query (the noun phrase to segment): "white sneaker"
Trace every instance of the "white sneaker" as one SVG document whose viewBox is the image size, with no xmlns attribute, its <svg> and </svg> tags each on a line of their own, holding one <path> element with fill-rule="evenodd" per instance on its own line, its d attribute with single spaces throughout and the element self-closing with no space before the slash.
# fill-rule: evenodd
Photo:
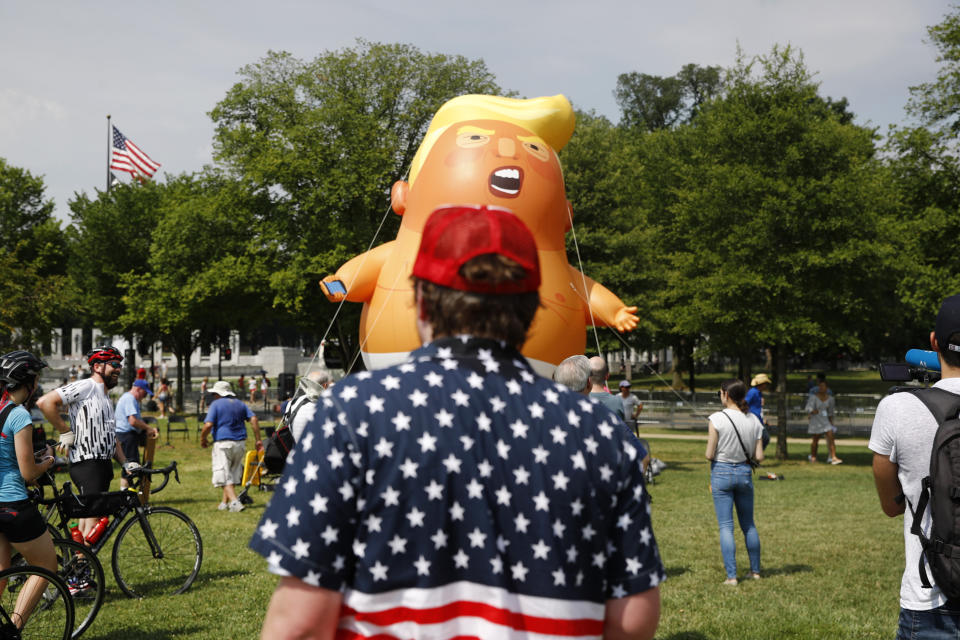
<svg viewBox="0 0 960 640">
<path fill-rule="evenodd" d="M 224 502 L 220 502 L 217 508 L 218 508 L 219 511 L 227 510 L 228 508 L 228 503 Z"/>
<path fill-rule="evenodd" d="M 239 500 L 235 499 L 229 503 L 228 508 L 229 512 L 237 512 L 244 511 L 245 507 Z"/>
</svg>

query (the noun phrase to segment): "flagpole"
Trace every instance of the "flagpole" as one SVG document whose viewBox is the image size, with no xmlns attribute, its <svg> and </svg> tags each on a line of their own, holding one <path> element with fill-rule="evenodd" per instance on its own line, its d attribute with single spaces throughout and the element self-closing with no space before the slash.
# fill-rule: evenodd
<svg viewBox="0 0 960 640">
<path fill-rule="evenodd" d="M 111 185 L 110 156 L 111 148 L 111 123 L 110 125 L 111 115 L 107 113 L 107 142 L 106 175 L 106 192 L 109 193 Z"/>
</svg>

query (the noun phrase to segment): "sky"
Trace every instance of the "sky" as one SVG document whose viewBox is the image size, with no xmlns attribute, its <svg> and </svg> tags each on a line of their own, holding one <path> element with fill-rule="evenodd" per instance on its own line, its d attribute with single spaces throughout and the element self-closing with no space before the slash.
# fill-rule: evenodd
<svg viewBox="0 0 960 640">
<path fill-rule="evenodd" d="M 0 158 L 42 177 L 60 219 L 69 219 L 68 201 L 79 191 L 91 195 L 106 186 L 107 114 L 118 128 L 171 174 L 195 171 L 212 162 L 213 126 L 208 114 L 239 77 L 236 72 L 272 51 L 286 51 L 303 60 L 355 45 L 358 38 L 373 42 L 410 44 L 427 53 L 457 54 L 484 61 L 501 87 L 526 97 L 564 93 L 578 109 L 594 110 L 616 122 L 620 115 L 613 94 L 619 74 L 633 71 L 662 76 L 675 75 L 684 64 L 734 66 L 738 47 L 748 56 L 767 54 L 776 43 L 801 49 L 825 96 L 848 98 L 857 122 L 886 130 L 890 124 L 908 124 L 904 109 L 911 86 L 936 78 L 936 50 L 928 43 L 927 27 L 939 23 L 951 8 L 949 2 L 926 0 L 753 0 L 649 2 L 645 0 L 582 0 L 457 2 L 453 0 L 430 0 L 405 2 L 260 0 L 166 0 L 162 2 L 82 2 L 59 0 L 0 3 Z"/>
</svg>

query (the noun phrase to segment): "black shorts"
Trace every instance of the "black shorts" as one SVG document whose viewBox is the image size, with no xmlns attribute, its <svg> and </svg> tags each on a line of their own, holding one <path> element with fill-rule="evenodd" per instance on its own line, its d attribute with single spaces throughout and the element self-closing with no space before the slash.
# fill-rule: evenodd
<svg viewBox="0 0 960 640">
<path fill-rule="evenodd" d="M 87 460 L 71 464 L 69 473 L 77 493 L 84 494 L 92 494 L 108 492 L 113 476 L 113 464 L 111 460 Z"/>
<path fill-rule="evenodd" d="M 15 543 L 28 542 L 40 537 L 48 529 L 36 505 L 30 499 L 12 502 L 0 502 L 0 534 L 4 535 L 8 541 Z"/>
<path fill-rule="evenodd" d="M 145 443 L 145 432 L 140 431 L 120 432 L 115 435 L 125 456 L 127 461 L 140 462 L 139 455 L 139 447 Z M 130 477 L 125 471 L 121 470 L 121 477 L 128 480 Z"/>
</svg>

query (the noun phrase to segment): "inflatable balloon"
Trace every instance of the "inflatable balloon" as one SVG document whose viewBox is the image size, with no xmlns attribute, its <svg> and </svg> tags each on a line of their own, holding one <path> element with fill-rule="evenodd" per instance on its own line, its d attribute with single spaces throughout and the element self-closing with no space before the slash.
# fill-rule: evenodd
<svg viewBox="0 0 960 640">
<path fill-rule="evenodd" d="M 426 218 L 439 206 L 449 204 L 493 205 L 507 208 L 523 220 L 536 238 L 542 275 L 541 304 L 522 352 L 540 374 L 548 376 L 565 357 L 585 352 L 586 325 L 611 326 L 621 331 L 630 331 L 637 325 L 636 307 L 628 307 L 614 294 L 569 265 L 565 249 L 565 233 L 570 229 L 572 214 L 557 153 L 573 134 L 575 118 L 570 102 L 562 95 L 529 99 L 514 99 L 481 95 L 464 95 L 448 101 L 436 113 L 412 163 L 408 182 L 395 182 L 391 195 L 391 208 L 403 218 L 396 238 L 348 261 L 320 283 L 330 301 L 338 302 L 343 299 L 364 304 L 360 325 L 361 348 L 367 368 L 381 368 L 401 361 L 421 344 L 416 331 L 411 273 Z"/>
</svg>

